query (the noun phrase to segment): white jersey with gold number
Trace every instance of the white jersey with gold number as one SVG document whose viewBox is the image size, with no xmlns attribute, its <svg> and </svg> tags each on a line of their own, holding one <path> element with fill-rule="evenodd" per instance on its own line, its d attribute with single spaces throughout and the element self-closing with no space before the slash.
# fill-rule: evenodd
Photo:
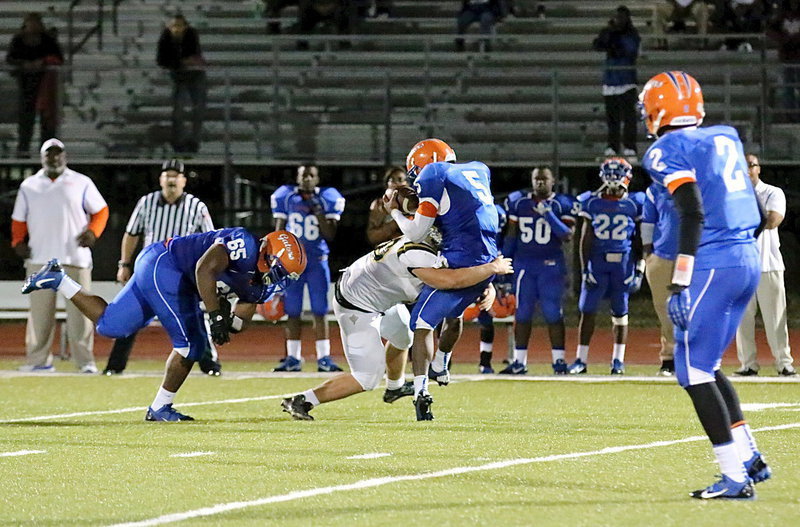
<svg viewBox="0 0 800 527">
<path fill-rule="evenodd" d="M 340 290 L 343 297 L 355 306 L 368 312 L 384 312 L 396 304 L 413 302 L 421 291 L 422 283 L 410 270 L 417 268 L 430 268 L 443 267 L 442 260 L 434 248 L 424 243 L 412 243 L 405 235 L 380 245 L 374 250 L 356 261 L 345 270 L 340 280 Z"/>
</svg>

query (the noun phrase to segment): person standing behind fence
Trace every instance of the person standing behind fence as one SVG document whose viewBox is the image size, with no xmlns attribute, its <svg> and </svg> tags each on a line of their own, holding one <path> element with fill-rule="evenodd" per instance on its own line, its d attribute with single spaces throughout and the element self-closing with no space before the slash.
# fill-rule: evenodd
<svg viewBox="0 0 800 527">
<path fill-rule="evenodd" d="M 63 64 L 63 55 L 60 47 L 54 36 L 46 32 L 40 14 L 30 13 L 25 16 L 21 31 L 13 36 L 7 52 L 6 61 L 12 68 L 12 75 L 17 78 L 18 90 L 18 134 L 17 157 L 28 157 L 37 111 L 40 118 L 40 140 L 43 142 L 57 135 L 58 117 L 58 84 L 57 72 L 46 68 Z"/>
<path fill-rule="evenodd" d="M 34 273 L 51 258 L 58 257 L 67 275 L 87 289 L 91 287 L 92 247 L 105 228 L 108 217 L 107 204 L 90 178 L 67 167 L 64 144 L 57 139 L 48 139 L 41 147 L 42 169 L 22 182 L 18 191 L 12 215 L 12 246 L 18 255 L 26 259 L 26 274 Z M 55 371 L 51 349 L 55 332 L 56 295 L 54 291 L 40 291 L 30 296 L 30 309 L 26 331 L 26 348 L 27 362 L 19 370 L 49 372 Z M 80 373 L 97 373 L 93 352 L 93 325 L 76 307 L 66 304 L 68 344 Z"/>
<path fill-rule="evenodd" d="M 173 237 L 214 230 L 214 226 L 206 205 L 197 197 L 184 191 L 187 181 L 185 173 L 184 163 L 176 158 L 163 162 L 159 179 L 161 190 L 148 193 L 139 199 L 127 224 L 121 245 L 121 257 L 118 264 L 117 281 L 124 285 L 130 280 L 133 272 L 134 253 L 142 236 L 144 248 L 157 241 L 163 241 Z M 135 340 L 136 332 L 129 336 L 116 339 L 103 374 L 108 375 L 121 374 L 125 368 Z M 211 375 L 220 375 L 220 369 L 214 346 L 209 344 L 209 352 L 199 360 L 201 370 Z"/>
<path fill-rule="evenodd" d="M 206 100 L 206 75 L 204 69 L 205 61 L 202 55 L 198 34 L 182 14 L 176 14 L 163 30 L 158 43 L 157 56 L 157 65 L 169 71 L 173 82 L 172 144 L 174 151 L 197 152 L 200 144 Z M 186 98 L 190 99 L 192 126 L 191 135 L 187 134 L 183 122 L 186 117 L 184 106 Z"/>
<path fill-rule="evenodd" d="M 640 38 L 638 31 L 632 26 L 630 9 L 621 5 L 614 16 L 593 42 L 593 49 L 606 52 L 605 71 L 603 75 L 602 93 L 604 97 L 608 130 L 607 145 L 604 155 L 608 157 L 617 155 L 619 153 L 626 158 L 637 157 L 636 146 L 638 115 L 636 110 L 637 100 L 637 78 L 635 66 L 639 52 Z M 620 153 L 620 139 L 623 147 Z"/>
<path fill-rule="evenodd" d="M 760 180 L 760 162 L 756 155 L 749 153 L 746 157 L 749 177 L 753 185 L 756 195 L 767 215 L 766 224 L 757 239 L 761 260 L 761 274 L 756 293 L 748 304 L 736 334 L 737 352 L 742 368 L 734 373 L 741 376 L 749 376 L 758 375 L 759 369 L 754 331 L 756 310 L 760 308 L 768 343 L 774 357 L 776 370 L 781 376 L 793 376 L 798 375 L 793 367 L 787 328 L 787 309 L 784 276 L 785 267 L 781 253 L 778 229 L 786 213 L 786 199 L 783 190 L 776 186 L 769 185 Z"/>
</svg>

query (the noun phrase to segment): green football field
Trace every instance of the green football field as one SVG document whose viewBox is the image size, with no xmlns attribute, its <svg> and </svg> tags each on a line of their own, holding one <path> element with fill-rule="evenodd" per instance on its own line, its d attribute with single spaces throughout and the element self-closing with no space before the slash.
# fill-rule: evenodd
<svg viewBox="0 0 800 527">
<path fill-rule="evenodd" d="M 177 397 L 176 408 L 197 418 L 193 423 L 147 423 L 142 419 L 160 381 L 158 362 L 137 361 L 124 376 L 112 377 L 54 374 L 23 377 L 11 371 L 16 362 L 0 362 L 0 525 L 277 525 L 286 526 L 521 525 L 742 526 L 798 525 L 800 508 L 800 383 L 771 378 L 736 383 L 761 450 L 774 470 L 774 478 L 757 486 L 756 502 L 699 502 L 688 497 L 689 491 L 709 485 L 718 470 L 686 395 L 673 381 L 652 378 L 653 367 L 630 367 L 625 380 L 601 376 L 562 380 L 544 377 L 504 379 L 463 375 L 446 387 L 433 387 L 435 421 L 416 423 L 410 397 L 389 405 L 381 400 L 382 389 L 316 408 L 313 422 L 292 421 L 279 407 L 281 395 L 315 386 L 325 377 L 315 375 L 276 377 L 253 372 L 264 371 L 264 364 L 232 363 L 220 379 L 191 375 Z"/>
</svg>

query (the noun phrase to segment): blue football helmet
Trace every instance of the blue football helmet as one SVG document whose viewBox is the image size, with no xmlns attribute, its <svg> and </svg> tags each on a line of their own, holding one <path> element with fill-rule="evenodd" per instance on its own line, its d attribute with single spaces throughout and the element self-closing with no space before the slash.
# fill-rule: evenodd
<svg viewBox="0 0 800 527">
<path fill-rule="evenodd" d="M 599 176 L 602 182 L 599 192 L 606 192 L 610 194 L 617 194 L 627 191 L 630 182 L 632 178 L 632 167 L 629 162 L 622 158 L 618 157 L 612 157 L 605 160 L 600 167 Z"/>
</svg>

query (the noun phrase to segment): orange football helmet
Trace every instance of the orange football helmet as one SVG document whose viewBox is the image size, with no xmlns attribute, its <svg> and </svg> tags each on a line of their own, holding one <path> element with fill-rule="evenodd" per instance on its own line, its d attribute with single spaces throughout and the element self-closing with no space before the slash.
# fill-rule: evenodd
<svg viewBox="0 0 800 527">
<path fill-rule="evenodd" d="M 416 177 L 423 168 L 430 163 L 437 162 L 451 162 L 456 161 L 456 155 L 454 151 L 448 144 L 441 140 L 434 138 L 429 138 L 421 141 L 414 145 L 407 156 L 406 163 L 407 174 L 411 177 Z"/>
<path fill-rule="evenodd" d="M 283 294 L 275 294 L 264 303 L 257 305 L 256 310 L 258 314 L 262 316 L 265 320 L 272 321 L 278 321 L 285 315 Z"/>
<path fill-rule="evenodd" d="M 667 126 L 699 126 L 705 116 L 702 91 L 698 82 L 690 75 L 681 71 L 670 71 L 661 73 L 651 78 L 645 85 L 639 97 L 643 118 L 650 134 L 657 136 L 660 129 Z"/>
<path fill-rule="evenodd" d="M 477 304 L 473 303 L 468 306 L 464 311 L 463 316 L 464 321 L 471 321 L 477 319 L 480 312 L 480 309 Z"/>
<path fill-rule="evenodd" d="M 263 273 L 263 280 L 265 284 L 275 286 L 275 291 L 282 291 L 288 284 L 289 280 L 297 280 L 306 269 L 307 257 L 304 247 L 298 238 L 293 234 L 284 230 L 280 230 L 270 233 L 261 239 L 260 253 L 258 261 L 258 270 Z"/>
</svg>

